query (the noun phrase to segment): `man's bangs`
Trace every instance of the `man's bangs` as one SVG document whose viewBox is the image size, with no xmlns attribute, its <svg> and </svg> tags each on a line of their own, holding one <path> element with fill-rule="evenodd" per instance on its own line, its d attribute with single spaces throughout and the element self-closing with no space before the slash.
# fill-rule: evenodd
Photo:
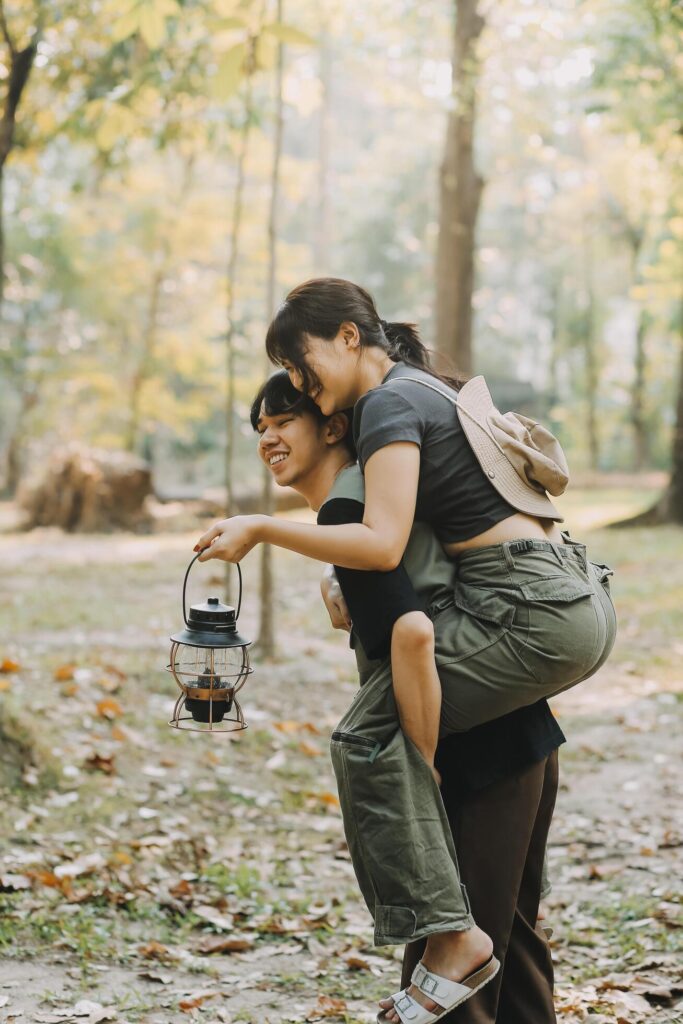
<svg viewBox="0 0 683 1024">
<path fill-rule="evenodd" d="M 319 420 L 324 419 L 317 405 L 306 395 L 294 388 L 286 371 L 280 370 L 273 374 L 260 389 L 252 404 L 250 415 L 252 429 L 257 430 L 259 421 L 262 411 L 268 416 L 275 416 L 290 413 L 297 415 L 309 413 Z"/>
</svg>

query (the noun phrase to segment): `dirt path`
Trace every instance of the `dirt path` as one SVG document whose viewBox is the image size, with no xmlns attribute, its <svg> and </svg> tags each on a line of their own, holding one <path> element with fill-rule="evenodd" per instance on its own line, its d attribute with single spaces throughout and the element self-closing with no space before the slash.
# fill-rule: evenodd
<svg viewBox="0 0 683 1024">
<path fill-rule="evenodd" d="M 23 765 L 25 785 L 6 788 L 0 811 L 0 1021 L 77 1022 L 245 1021 L 374 1020 L 376 998 L 395 989 L 401 950 L 376 950 L 345 847 L 327 747 L 329 733 L 355 691 L 353 664 L 343 636 L 330 634 L 316 595 L 316 568 L 283 552 L 277 563 L 282 657 L 275 663 L 260 663 L 244 694 L 249 731 L 223 740 L 176 733 L 166 727 L 175 685 L 163 672 L 168 634 L 179 618 L 179 589 L 191 537 L 69 538 L 42 530 L 40 535 L 0 537 L 0 556 L 13 585 L 2 594 L 0 609 L 12 638 L 0 655 L 20 667 L 0 675 L 3 714 L 35 741 L 38 766 Z M 640 562 L 628 561 L 626 538 L 610 541 L 621 568 L 622 634 L 614 657 L 598 678 L 554 702 L 569 742 L 561 751 L 562 784 L 549 851 L 554 887 L 547 909 L 557 970 L 559 1020 L 595 1024 L 683 1021 L 683 988 L 676 988 L 674 961 L 680 942 L 681 817 L 678 804 L 681 719 L 680 641 L 666 611 L 680 599 L 681 569 L 662 586 L 663 566 L 683 563 L 683 538 L 677 534 L 654 539 Z M 246 562 L 245 633 L 256 634 L 258 613 L 248 583 L 257 576 L 252 555 Z M 194 585 L 193 601 L 217 586 L 221 576 L 207 566 Z"/>
</svg>

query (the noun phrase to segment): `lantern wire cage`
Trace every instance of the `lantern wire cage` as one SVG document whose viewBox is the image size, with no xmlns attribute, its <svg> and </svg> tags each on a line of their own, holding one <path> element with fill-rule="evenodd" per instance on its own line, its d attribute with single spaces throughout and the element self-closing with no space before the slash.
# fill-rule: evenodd
<svg viewBox="0 0 683 1024">
<path fill-rule="evenodd" d="M 168 724 L 174 728 L 199 732 L 231 732 L 248 728 L 241 707 L 235 696 L 253 670 L 250 664 L 248 646 L 243 643 L 227 646 L 198 646 L 173 639 L 167 669 L 173 676 L 181 691 L 175 705 L 172 718 Z M 200 700 L 205 707 L 206 720 L 198 721 L 194 714 L 182 715 L 188 699 L 192 701 L 195 708 Z M 185 595 L 188 576 L 197 554 L 188 567 L 183 584 L 183 616 L 186 626 L 189 626 L 185 608 Z M 241 608 L 242 584 L 240 568 L 237 564 L 239 579 L 239 598 L 235 621 Z"/>
<path fill-rule="evenodd" d="M 172 674 L 181 690 L 169 725 L 194 731 L 234 731 L 247 728 L 240 705 L 235 696 L 253 670 L 249 661 L 249 653 L 247 647 L 217 648 L 190 647 L 177 641 L 172 644 L 169 664 L 166 669 Z M 201 727 L 191 715 L 184 716 L 180 715 L 186 698 L 207 701 L 209 721 Z M 214 707 L 216 702 L 227 703 L 227 714 L 219 721 L 214 720 Z M 179 723 L 192 721 L 192 726 Z"/>
</svg>

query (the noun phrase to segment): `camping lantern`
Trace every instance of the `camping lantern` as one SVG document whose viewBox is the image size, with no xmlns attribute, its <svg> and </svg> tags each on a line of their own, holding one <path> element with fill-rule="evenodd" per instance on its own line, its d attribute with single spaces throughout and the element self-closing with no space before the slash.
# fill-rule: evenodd
<svg viewBox="0 0 683 1024">
<path fill-rule="evenodd" d="M 253 670 L 249 662 L 248 648 L 251 642 L 243 638 L 237 631 L 237 621 L 240 612 L 242 595 L 242 575 L 238 564 L 239 590 L 237 609 L 224 604 L 216 597 L 209 597 L 205 603 L 190 606 L 189 618 L 186 613 L 186 588 L 188 575 L 199 554 L 190 562 L 184 578 L 182 599 L 185 628 L 171 637 L 172 646 L 167 670 L 171 672 L 181 691 L 168 724 L 174 728 L 203 732 L 230 732 L 247 728 L 241 708 L 235 696 Z"/>
</svg>

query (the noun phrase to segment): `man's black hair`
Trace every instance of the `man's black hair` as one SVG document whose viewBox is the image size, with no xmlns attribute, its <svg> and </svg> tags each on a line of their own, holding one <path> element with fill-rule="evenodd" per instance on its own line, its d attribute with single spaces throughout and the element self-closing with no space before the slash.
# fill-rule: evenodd
<svg viewBox="0 0 683 1024">
<path fill-rule="evenodd" d="M 315 402 L 307 395 L 299 391 L 292 385 L 288 373 L 284 370 L 278 370 L 260 388 L 251 406 L 250 417 L 252 428 L 257 431 L 262 405 L 266 415 L 273 416 L 291 412 L 297 415 L 308 413 L 314 416 L 319 423 L 323 423 L 326 419 Z"/>
<path fill-rule="evenodd" d="M 330 418 L 323 414 L 317 404 L 307 395 L 294 388 L 286 371 L 280 370 L 272 375 L 260 388 L 252 403 L 250 413 L 250 421 L 253 429 L 257 430 L 262 407 L 267 416 L 275 416 L 290 412 L 296 416 L 308 413 L 314 417 L 319 424 L 325 423 Z M 342 441 L 355 459 L 357 456 L 350 427 Z M 344 410 L 350 426 L 352 420 L 352 410 Z"/>
</svg>

